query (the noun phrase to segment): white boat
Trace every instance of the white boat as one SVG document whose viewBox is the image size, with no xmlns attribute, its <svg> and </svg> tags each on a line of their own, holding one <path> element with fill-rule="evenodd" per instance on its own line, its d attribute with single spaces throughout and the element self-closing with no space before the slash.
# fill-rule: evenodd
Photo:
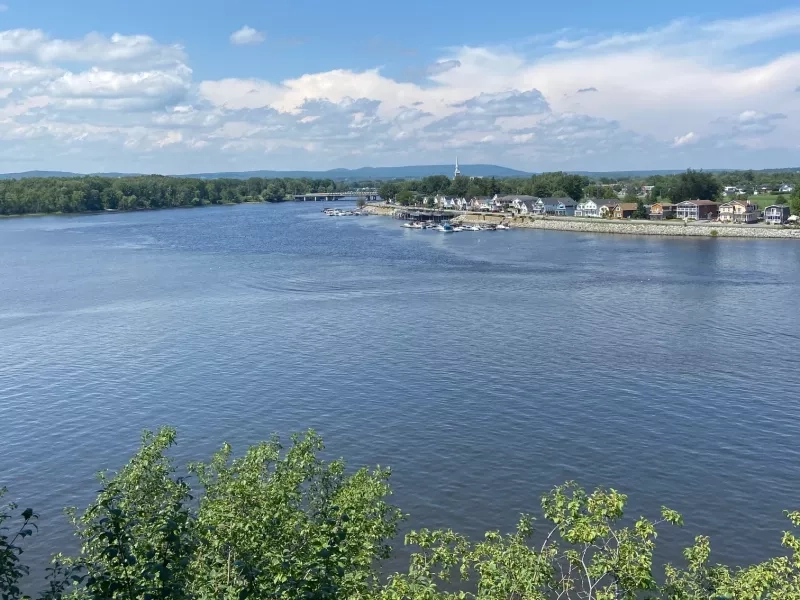
<svg viewBox="0 0 800 600">
<path fill-rule="evenodd" d="M 510 226 L 500 223 L 502 224 L 497 225 L 496 229 L 499 230 L 509 230 L 511 229 Z"/>
<path fill-rule="evenodd" d="M 416 222 L 412 223 L 412 228 L 417 229 L 425 229 L 426 227 L 426 225 L 421 222 Z"/>
<path fill-rule="evenodd" d="M 437 225 L 436 230 L 444 233 L 452 233 L 455 231 L 454 230 L 453 226 L 448 223 L 442 223 L 442 224 Z"/>
<path fill-rule="evenodd" d="M 414 223 L 410 222 L 406 222 L 402 224 L 403 229 L 404 228 L 415 228 L 415 227 Z"/>
<path fill-rule="evenodd" d="M 473 226 L 468 226 L 464 228 L 465 231 L 469 231 L 478 232 L 482 230 L 481 227 L 480 227 L 476 225 L 471 225 Z"/>
<path fill-rule="evenodd" d="M 464 231 L 464 227 L 460 226 L 454 226 L 453 229 L 454 232 L 460 232 Z"/>
</svg>

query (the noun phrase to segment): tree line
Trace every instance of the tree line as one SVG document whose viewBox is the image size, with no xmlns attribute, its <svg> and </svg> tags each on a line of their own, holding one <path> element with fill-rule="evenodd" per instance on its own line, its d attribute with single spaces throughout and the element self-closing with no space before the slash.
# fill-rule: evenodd
<svg viewBox="0 0 800 600">
<path fill-rule="evenodd" d="M 296 194 L 342 191 L 350 186 L 330 179 L 276 179 L 254 178 L 245 180 L 233 179 L 211 179 L 178 178 L 154 175 L 116 178 L 95 176 L 68 178 L 34 178 L 15 180 L 0 180 L 0 215 L 16 215 L 34 213 L 76 213 L 109 210 L 132 210 L 196 206 L 250 202 L 278 202 L 290 199 Z"/>
<path fill-rule="evenodd" d="M 144 434 L 141 448 L 118 473 L 101 475 L 98 497 L 83 511 L 67 511 L 82 546 L 75 555 L 56 554 L 37 597 L 43 600 L 243 600 L 247 599 L 316 600 L 723 600 L 800 600 L 800 540 L 791 530 L 783 533 L 784 552 L 762 563 L 735 569 L 712 561 L 710 539 L 699 535 L 679 563 L 656 567 L 656 538 L 662 528 L 683 526 L 682 516 L 665 506 L 654 519 L 625 517 L 627 497 L 614 489 L 599 489 L 589 492 L 570 482 L 542 496 L 539 520 L 524 514 L 512 533 L 488 532 L 478 541 L 449 530 L 418 530 L 404 537 L 411 554 L 408 566 L 386 578 L 379 565 L 393 554 L 391 543 L 406 515 L 389 503 L 389 471 L 382 469 L 348 471 L 341 460 L 321 460 L 322 440 L 312 431 L 294 437 L 286 449 L 276 437 L 236 455 L 227 444 L 207 462 L 189 465 L 190 480 L 180 476 L 168 453 L 177 436 L 172 428 Z M 0 596 L 4 600 L 23 600 L 22 580 L 29 572 L 22 551 L 36 531 L 36 512 L 12 505 L 0 510 Z M 800 526 L 800 512 L 786 513 L 791 527 Z"/>
</svg>

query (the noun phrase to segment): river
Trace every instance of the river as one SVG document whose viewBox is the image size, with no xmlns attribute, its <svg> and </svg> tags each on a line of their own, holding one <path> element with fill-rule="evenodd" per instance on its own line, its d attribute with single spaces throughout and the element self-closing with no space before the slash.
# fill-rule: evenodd
<svg viewBox="0 0 800 600">
<path fill-rule="evenodd" d="M 676 239 L 544 231 L 468 232 L 451 235 L 401 229 L 396 221 L 384 217 L 332 218 L 321 215 L 321 203 L 241 206 L 88 216 L 0 220 L 0 481 L 15 499 L 41 513 L 41 534 L 26 557 L 40 561 L 52 551 L 75 547 L 61 507 L 87 504 L 97 488 L 92 475 L 102 468 L 118 468 L 136 448 L 142 430 L 169 423 L 179 429 L 178 461 L 205 459 L 226 439 L 239 450 L 272 434 L 315 428 L 325 437 L 328 452 L 356 464 L 391 465 L 395 502 L 411 515 L 408 527 L 448 526 L 475 536 L 490 528 L 510 529 L 521 511 L 537 512 L 540 494 L 567 480 L 614 487 L 630 495 L 632 513 L 656 516 L 662 503 L 685 514 L 686 528 L 658 537 L 666 558 L 675 559 L 696 534 L 710 534 L 716 560 L 740 563 L 763 559 L 778 551 L 785 509 L 800 509 L 798 457 L 800 450 L 800 243 L 777 240 Z"/>
</svg>

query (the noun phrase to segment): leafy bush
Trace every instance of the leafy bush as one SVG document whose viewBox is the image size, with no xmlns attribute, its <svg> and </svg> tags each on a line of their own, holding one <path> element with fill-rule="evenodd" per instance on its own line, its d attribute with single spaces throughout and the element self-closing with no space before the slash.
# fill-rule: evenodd
<svg viewBox="0 0 800 600">
<path fill-rule="evenodd" d="M 83 513 L 70 512 L 83 546 L 76 557 L 57 556 L 48 572 L 48 589 L 38 596 L 44 600 L 190 600 L 299 599 L 408 600 L 553 600 L 721 600 L 800 600 L 800 540 L 788 531 L 782 540 L 789 553 L 740 570 L 712 564 L 709 538 L 699 537 L 684 553 L 686 567 L 667 564 L 662 575 L 654 566 L 657 531 L 663 526 L 683 526 L 682 516 L 664 506 L 658 519 L 625 520 L 626 496 L 615 490 L 596 489 L 589 494 L 573 482 L 557 487 L 541 499 L 543 529 L 536 531 L 534 518 L 524 514 L 513 533 L 489 532 L 476 542 L 450 530 L 419 530 L 405 536 L 413 551 L 408 569 L 381 581 L 377 566 L 391 554 L 390 542 L 403 515 L 387 502 L 389 470 L 359 470 L 347 475 L 343 461 L 324 462 L 319 457 L 323 441 L 312 431 L 294 437 L 288 450 L 275 438 L 251 448 L 238 458 L 227 444 L 208 462 L 189 467 L 200 487 L 195 491 L 177 473 L 166 453 L 175 442 L 174 429 L 144 434 L 142 448 L 118 474 L 102 476 L 99 496 Z M 15 517 L 16 505 L 0 511 L 0 597 L 4 600 L 21 600 L 20 581 L 29 572 L 20 560 L 23 541 L 35 532 L 36 514 L 28 508 Z M 800 526 L 800 513 L 786 513 L 794 527 Z"/>
</svg>

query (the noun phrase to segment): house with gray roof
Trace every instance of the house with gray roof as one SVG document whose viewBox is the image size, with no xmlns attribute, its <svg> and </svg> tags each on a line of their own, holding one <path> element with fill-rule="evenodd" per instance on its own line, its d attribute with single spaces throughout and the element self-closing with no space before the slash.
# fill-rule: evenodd
<svg viewBox="0 0 800 600">
<path fill-rule="evenodd" d="M 534 214 L 541 215 L 574 216 L 577 204 L 572 198 L 556 198 L 550 197 L 548 198 L 537 198 L 534 204 Z"/>
</svg>

